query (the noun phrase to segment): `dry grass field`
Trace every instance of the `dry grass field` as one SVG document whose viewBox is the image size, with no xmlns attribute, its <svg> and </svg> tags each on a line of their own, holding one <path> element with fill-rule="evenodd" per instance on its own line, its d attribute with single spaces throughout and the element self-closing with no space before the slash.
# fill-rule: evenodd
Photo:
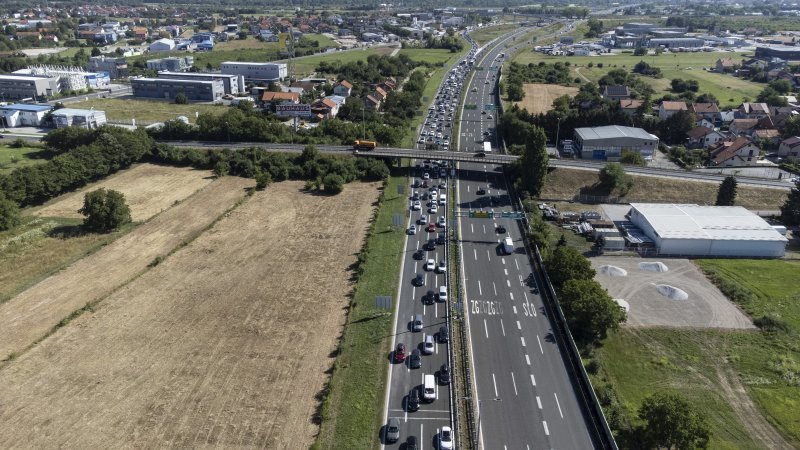
<svg viewBox="0 0 800 450">
<path fill-rule="evenodd" d="M 633 189 L 623 198 L 628 202 L 665 202 L 707 204 L 715 204 L 719 183 L 682 180 L 678 183 L 669 178 L 632 175 Z M 569 200 L 580 194 L 604 196 L 609 194 L 594 186 L 598 181 L 598 172 L 585 170 L 557 168 L 549 173 L 540 198 L 559 200 Z M 778 210 L 786 198 L 787 190 L 760 188 L 739 185 L 737 191 L 736 204 L 752 210 Z"/>
<path fill-rule="evenodd" d="M 157 257 L 166 255 L 182 243 L 197 235 L 245 195 L 245 187 L 254 185 L 252 181 L 231 177 L 225 177 L 212 183 L 196 194 L 99 250 L 29 288 L 0 306 L 0 359 L 23 351 L 74 311 L 89 303 L 103 298 L 138 275 Z"/>
<path fill-rule="evenodd" d="M 525 95 L 522 101 L 513 104 L 525 109 L 532 114 L 545 113 L 552 109 L 553 100 L 564 95 L 575 97 L 580 89 L 576 87 L 570 87 L 551 84 L 532 83 L 523 85 L 523 89 Z"/>
<path fill-rule="evenodd" d="M 304 193 L 300 182 L 277 183 L 247 199 L 199 237 L 105 299 L 92 314 L 84 314 L 0 370 L 0 446 L 97 448 L 120 447 L 243 448 L 297 449 L 310 447 L 318 428 L 313 419 L 318 403 L 315 397 L 323 388 L 344 320 L 350 283 L 349 267 L 356 259 L 380 184 L 348 183 L 342 194 L 331 197 Z M 175 218 L 189 223 L 221 200 L 190 204 L 192 200 L 217 186 L 217 180 L 206 189 L 144 225 L 139 230 L 175 211 Z M 80 283 L 63 287 L 80 294 Z M 128 263 L 121 257 L 106 270 Z"/>
<path fill-rule="evenodd" d="M 78 211 L 83 205 L 84 194 L 99 188 L 103 188 L 122 192 L 131 211 L 133 221 L 144 221 L 184 199 L 213 181 L 211 172 L 189 168 L 181 168 L 148 164 L 142 164 L 120 172 L 114 176 L 89 185 L 77 191 L 59 197 L 40 208 L 34 209 L 33 214 L 42 217 L 83 218 Z"/>
</svg>

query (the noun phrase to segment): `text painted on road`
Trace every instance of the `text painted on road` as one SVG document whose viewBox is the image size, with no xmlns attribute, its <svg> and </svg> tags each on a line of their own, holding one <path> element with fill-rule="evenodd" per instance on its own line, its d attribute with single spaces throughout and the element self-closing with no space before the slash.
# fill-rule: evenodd
<svg viewBox="0 0 800 450">
<path fill-rule="evenodd" d="M 471 304 L 471 311 L 473 315 L 481 314 L 492 315 L 503 315 L 503 304 L 499 301 L 474 300 L 470 300 Z"/>
</svg>

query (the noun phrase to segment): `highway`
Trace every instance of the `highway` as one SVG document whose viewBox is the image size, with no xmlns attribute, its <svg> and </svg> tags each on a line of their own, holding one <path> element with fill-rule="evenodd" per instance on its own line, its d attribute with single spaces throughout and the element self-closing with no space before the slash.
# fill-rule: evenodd
<svg viewBox="0 0 800 450">
<path fill-rule="evenodd" d="M 464 288 L 464 299 L 473 369 L 473 393 L 478 431 L 479 449 L 589 449 L 595 446 L 575 390 L 556 341 L 549 318 L 544 313 L 544 305 L 538 293 L 538 283 L 528 280 L 533 271 L 523 246 L 520 227 L 514 219 L 480 219 L 462 215 L 457 222 Z M 501 63 L 499 53 L 507 53 L 506 44 L 513 42 L 506 39 L 486 54 L 468 89 L 465 105 L 477 105 L 475 109 L 466 106 L 463 112 L 458 147 L 468 152 L 482 151 L 484 130 L 494 139 L 494 108 L 484 106 L 495 103 L 496 69 Z M 458 208 L 462 211 L 513 211 L 501 166 L 487 163 L 460 163 L 456 184 Z M 512 237 L 514 252 L 506 255 L 501 244 L 506 236 Z"/>
</svg>

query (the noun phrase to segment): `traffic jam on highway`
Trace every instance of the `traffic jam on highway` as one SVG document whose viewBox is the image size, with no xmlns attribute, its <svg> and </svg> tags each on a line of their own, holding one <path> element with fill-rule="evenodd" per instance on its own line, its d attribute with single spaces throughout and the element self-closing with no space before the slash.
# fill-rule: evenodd
<svg viewBox="0 0 800 450">
<path fill-rule="evenodd" d="M 410 185 L 407 237 L 395 316 L 395 330 L 389 362 L 389 379 L 381 438 L 382 447 L 414 449 L 424 448 L 447 449 L 455 448 L 454 403 L 468 401 L 472 406 L 473 435 L 469 438 L 481 448 L 590 448 L 594 447 L 542 301 L 537 277 L 524 249 L 521 229 L 515 222 L 523 216 L 513 205 L 501 167 L 487 162 L 460 163 L 458 169 L 431 153 L 430 159 L 414 161 L 413 178 Z M 495 139 L 493 109 L 498 75 L 506 47 L 524 31 L 518 31 L 492 41 L 486 54 L 467 36 L 472 45 L 470 52 L 446 74 L 421 129 L 418 141 L 418 150 L 461 150 L 485 157 Z M 454 364 L 449 310 L 456 298 L 466 324 L 470 370 L 468 398 L 453 398 L 450 386 Z M 450 145 L 454 113 L 471 69 L 475 70 L 463 103 L 478 106 L 461 109 L 460 132 L 452 149 Z M 452 268 L 460 273 L 461 285 L 451 285 L 448 269 L 452 236 L 458 236 L 458 264 Z M 457 214 L 448 214 L 450 204 L 458 205 Z"/>
</svg>

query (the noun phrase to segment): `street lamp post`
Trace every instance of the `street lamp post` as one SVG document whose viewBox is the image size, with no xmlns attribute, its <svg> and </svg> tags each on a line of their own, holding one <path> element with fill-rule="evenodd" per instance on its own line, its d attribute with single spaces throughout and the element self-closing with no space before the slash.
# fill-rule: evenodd
<svg viewBox="0 0 800 450">
<path fill-rule="evenodd" d="M 560 131 L 560 125 L 561 117 L 557 117 L 557 131 L 555 143 L 555 147 L 557 152 L 558 152 L 558 143 Z"/>
</svg>

